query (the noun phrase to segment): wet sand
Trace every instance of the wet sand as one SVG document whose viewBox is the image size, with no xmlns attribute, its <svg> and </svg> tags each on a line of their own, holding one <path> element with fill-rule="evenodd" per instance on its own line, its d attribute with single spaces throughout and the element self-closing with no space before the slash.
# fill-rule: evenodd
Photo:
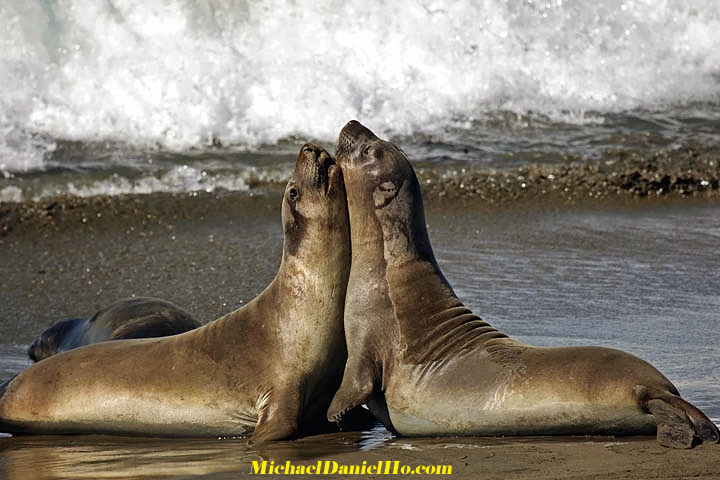
<svg viewBox="0 0 720 480">
<path fill-rule="evenodd" d="M 390 461 L 390 468 L 429 466 L 451 466 L 451 474 L 444 478 L 469 479 L 510 479 L 525 480 L 548 479 L 716 479 L 720 466 L 720 449 L 717 445 L 701 446 L 691 450 L 671 450 L 658 446 L 653 439 L 643 438 L 618 439 L 612 438 L 552 438 L 494 439 L 472 438 L 422 439 L 392 439 L 374 450 L 360 451 L 356 446 L 360 435 L 350 433 L 300 439 L 293 442 L 278 442 L 255 451 L 247 447 L 245 440 L 169 440 L 101 437 L 0 438 L 1 472 L 6 480 L 78 478 L 120 478 L 127 479 L 194 478 L 214 479 L 259 478 L 394 478 L 384 474 L 350 475 L 326 475 L 321 472 L 327 467 L 331 470 L 336 466 L 384 466 Z M 292 476 L 283 474 L 250 475 L 253 460 L 271 465 L 316 466 L 320 462 L 321 474 Z M 444 477 L 426 474 L 401 476 L 412 478 Z"/>
<path fill-rule="evenodd" d="M 47 199 L 37 203 L 0 204 L 0 262 L 2 270 L 0 341 L 18 354 L 44 327 L 62 318 L 85 315 L 120 298 L 136 295 L 156 295 L 176 302 L 205 323 L 242 305 L 262 290 L 273 277 L 279 264 L 282 245 L 280 218 L 280 186 L 269 185 L 252 194 L 228 193 Z M 410 466 L 451 464 L 453 478 L 643 478 L 717 478 L 720 467 L 720 445 L 701 446 L 687 452 L 664 449 L 648 438 L 410 439 L 387 438 L 376 448 L 361 452 L 361 434 L 350 434 L 278 443 L 256 452 L 245 440 L 232 440 L 225 452 L 217 443 L 115 439 L 98 441 L 92 437 L 56 437 L 49 439 L 0 438 L 0 462 L 7 478 L 27 478 L 30 471 L 38 478 L 93 477 L 92 460 L 109 462 L 106 466 L 120 478 L 154 478 L 204 474 L 209 478 L 236 478 L 248 472 L 252 457 L 310 464 L 326 459 L 349 465 L 375 464 L 379 461 L 399 461 Z M 703 160 L 707 169 L 685 171 L 674 163 L 673 170 L 627 167 L 628 177 L 610 164 L 596 168 L 547 167 L 501 172 L 459 172 L 456 177 L 440 179 L 421 171 L 429 215 L 456 210 L 525 212 L 529 209 L 605 208 L 626 205 L 640 209 L 661 204 L 718 204 L 718 166 Z M 169 463 L 159 452 L 177 451 Z M 155 468 L 131 470 L 138 462 Z M 125 451 L 120 461 L 113 457 L 113 451 Z M 48 460 L 51 451 L 65 459 Z M 139 445 L 148 447 L 146 451 L 131 453 Z M 432 229 L 444 229 L 444 224 L 435 222 Z M 14 373 L 6 366 L 2 376 Z M 173 468 L 183 464 L 187 470 Z"/>
</svg>

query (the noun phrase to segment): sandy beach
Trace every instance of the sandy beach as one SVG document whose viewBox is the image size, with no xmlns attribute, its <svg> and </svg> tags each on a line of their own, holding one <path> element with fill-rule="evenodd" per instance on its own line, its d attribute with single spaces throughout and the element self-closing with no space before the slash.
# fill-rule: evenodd
<svg viewBox="0 0 720 480">
<path fill-rule="evenodd" d="M 520 480 L 543 479 L 643 479 L 717 478 L 720 467 L 720 447 L 716 445 L 700 447 L 689 451 L 668 450 L 657 445 L 653 439 L 615 439 L 611 438 L 577 439 L 534 438 L 530 439 L 453 439 L 444 440 L 436 439 L 421 440 L 397 439 L 381 450 L 336 455 L 331 458 L 339 464 L 356 465 L 374 465 L 381 461 L 399 461 L 401 465 L 416 467 L 422 465 L 452 465 L 452 478 L 463 479 L 516 479 Z M 418 475 L 418 477 L 436 477 L 436 475 Z M 381 478 L 386 475 L 369 476 L 369 478 Z"/>
<path fill-rule="evenodd" d="M 242 305 L 262 290 L 274 276 L 279 263 L 283 240 L 279 213 L 281 186 L 268 185 L 251 194 L 226 192 L 122 197 L 66 197 L 0 205 L 0 262 L 3 266 L 1 340 L 19 359 L 26 345 L 47 325 L 62 318 L 87 315 L 117 299 L 134 295 L 152 295 L 175 301 L 205 323 Z M 292 461 L 310 466 L 320 460 L 355 465 L 397 461 L 412 467 L 420 465 L 452 465 L 452 478 L 525 479 L 583 478 L 588 479 L 717 478 L 720 471 L 720 445 L 704 445 L 691 450 L 676 451 L 660 447 L 653 438 L 544 438 L 500 439 L 464 438 L 430 439 L 383 438 L 375 448 L 360 449 L 369 442 L 358 432 L 274 444 L 257 451 L 243 439 L 222 442 L 124 439 L 84 437 L 24 438 L 0 438 L 0 464 L 6 479 L 25 478 L 30 470 L 39 478 L 96 478 L 91 461 L 108 461 L 115 478 L 189 478 L 241 478 L 248 474 L 252 460 Z M 501 172 L 459 172 L 456 178 L 436 179 L 421 172 L 432 233 L 454 228 L 466 236 L 473 227 L 455 224 L 454 212 L 472 212 L 476 215 L 531 215 L 533 210 L 574 211 L 581 209 L 631 208 L 636 210 L 705 205 L 716 212 L 719 195 L 717 162 L 688 155 L 688 162 L 699 162 L 694 169 L 662 169 L 662 164 L 607 163 L 604 167 L 547 167 Z M 177 452 L 173 457 L 148 457 L 149 452 Z M 4 366 L 3 375 L 10 375 L 12 366 Z"/>
<path fill-rule="evenodd" d="M 717 445 L 701 446 L 691 450 L 671 450 L 658 446 L 653 439 L 571 438 L 484 439 L 472 438 L 424 439 L 392 439 L 381 448 L 360 452 L 355 445 L 360 435 L 351 433 L 344 435 L 313 437 L 270 445 L 254 452 L 240 440 L 205 440 L 183 441 L 97 437 L 51 438 L 42 443 L 25 439 L 0 439 L 1 470 L 5 479 L 116 478 L 130 479 L 175 478 L 201 478 L 218 480 L 242 478 L 389 478 L 401 476 L 406 478 L 505 479 L 531 480 L 538 479 L 716 479 L 720 466 L 720 449 Z M 320 463 L 321 472 L 294 476 L 282 474 L 251 475 L 254 461 L 271 465 L 315 468 Z M 341 467 L 383 466 L 390 463 L 389 474 L 379 473 L 343 475 L 322 473 Z M 420 474 L 392 475 L 393 468 L 404 468 L 416 469 L 421 466 L 451 467 L 449 475 Z"/>
</svg>

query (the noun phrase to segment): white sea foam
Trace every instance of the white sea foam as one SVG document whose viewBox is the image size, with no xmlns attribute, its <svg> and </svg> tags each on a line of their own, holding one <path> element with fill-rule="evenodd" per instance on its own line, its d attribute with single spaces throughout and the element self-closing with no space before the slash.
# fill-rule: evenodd
<svg viewBox="0 0 720 480">
<path fill-rule="evenodd" d="M 158 193 L 213 192 L 218 190 L 237 191 L 248 191 L 257 183 L 281 184 L 287 182 L 291 174 L 291 168 L 267 168 L 245 167 L 233 172 L 215 172 L 203 170 L 187 165 L 180 165 L 154 175 L 148 174 L 135 178 L 131 178 L 115 173 L 101 179 L 86 179 L 79 176 L 77 181 L 46 184 L 38 190 L 31 185 L 24 190 L 16 186 L 10 186 L 0 190 L 0 202 L 18 202 L 31 199 L 35 201 L 42 198 L 68 194 L 81 197 L 87 197 L 99 195 L 108 195 L 113 196 Z"/>
<path fill-rule="evenodd" d="M 5 202 L 22 202 L 24 199 L 24 195 L 22 189 L 16 186 L 12 185 L 0 189 L 0 203 Z"/>
<path fill-rule="evenodd" d="M 446 124 L 462 125 L 491 111 L 537 112 L 552 120 L 569 123 L 602 122 L 603 113 L 718 100 L 720 61 L 720 3 L 715 0 L 636 0 L 512 1 L 496 0 L 447 2 L 415 0 L 348 2 L 285 1 L 131 0 L 100 2 L 93 0 L 28 0 L 0 6 L 0 133 L 0 171 L 17 172 L 40 169 L 58 139 L 98 142 L 110 141 L 175 150 L 206 146 L 214 142 L 253 148 L 295 135 L 331 141 L 348 118 L 369 122 L 379 134 L 436 133 Z"/>
<path fill-rule="evenodd" d="M 97 180 L 84 184 L 69 183 L 65 192 L 60 192 L 56 190 L 42 192 L 38 197 L 52 196 L 61 193 L 68 193 L 76 196 L 85 197 L 103 194 L 109 195 L 136 194 L 147 194 L 155 192 L 170 192 L 205 191 L 210 192 L 220 188 L 237 191 L 247 190 L 248 186 L 244 177 L 222 177 L 222 182 L 218 182 L 204 173 L 192 167 L 186 166 L 174 168 L 160 176 L 145 176 L 141 178 L 132 180 L 116 174 L 107 179 Z"/>
</svg>

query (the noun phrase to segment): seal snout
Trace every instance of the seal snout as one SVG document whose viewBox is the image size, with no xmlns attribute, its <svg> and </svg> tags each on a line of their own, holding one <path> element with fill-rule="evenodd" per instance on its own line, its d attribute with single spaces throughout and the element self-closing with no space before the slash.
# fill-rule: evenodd
<svg viewBox="0 0 720 480">
<path fill-rule="evenodd" d="M 36 362 L 45 357 L 41 352 L 44 350 L 41 339 L 37 338 L 39 339 L 34 340 L 27 350 L 27 354 L 32 361 Z"/>
<path fill-rule="evenodd" d="M 354 137 L 358 137 L 362 135 L 372 138 L 376 136 L 371 131 L 356 120 L 351 120 L 344 126 L 341 132 L 341 135 L 346 134 Z"/>
<path fill-rule="evenodd" d="M 355 120 L 351 120 L 344 126 L 339 135 L 338 144 L 336 151 L 336 156 L 341 164 L 353 158 L 345 159 L 344 156 L 350 156 L 351 153 L 365 142 L 377 140 L 378 138 L 374 133 L 359 122 Z"/>
<path fill-rule="evenodd" d="M 309 143 L 302 147 L 298 162 L 304 161 L 303 169 L 308 173 L 308 177 L 312 179 L 311 182 L 314 187 L 327 193 L 329 189 L 330 179 L 330 171 L 335 162 L 332 156 L 324 149 Z"/>
<path fill-rule="evenodd" d="M 59 321 L 42 332 L 40 336 L 32 342 L 27 351 L 27 355 L 35 362 L 37 362 L 67 349 L 73 335 L 88 320 L 84 318 L 72 318 Z"/>
</svg>

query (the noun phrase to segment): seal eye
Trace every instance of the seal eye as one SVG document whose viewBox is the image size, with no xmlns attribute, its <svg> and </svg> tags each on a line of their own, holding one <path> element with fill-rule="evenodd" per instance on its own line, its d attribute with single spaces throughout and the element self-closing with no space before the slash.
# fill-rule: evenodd
<svg viewBox="0 0 720 480">
<path fill-rule="evenodd" d="M 367 145 L 363 147 L 361 152 L 363 156 L 367 156 L 369 153 L 371 149 L 371 146 L 369 145 Z"/>
<path fill-rule="evenodd" d="M 295 187 L 291 187 L 288 191 L 288 197 L 290 201 L 295 202 L 299 196 L 299 192 L 298 191 Z"/>
</svg>

